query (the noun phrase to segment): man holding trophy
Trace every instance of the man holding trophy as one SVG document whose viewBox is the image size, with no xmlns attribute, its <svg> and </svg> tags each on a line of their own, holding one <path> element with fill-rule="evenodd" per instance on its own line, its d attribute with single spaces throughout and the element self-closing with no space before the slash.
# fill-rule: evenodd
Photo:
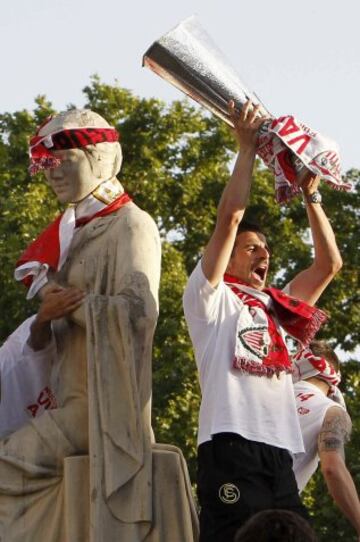
<svg viewBox="0 0 360 542">
<path fill-rule="evenodd" d="M 342 177 L 337 145 L 289 115 L 274 118 L 246 86 L 221 51 L 194 17 L 190 17 L 152 44 L 143 56 L 143 64 L 234 128 L 240 149 L 231 177 L 223 192 L 218 208 L 216 226 L 202 257 L 190 277 L 184 295 L 184 311 L 194 348 L 202 395 L 198 439 L 198 491 L 200 506 L 200 542 L 232 541 L 239 527 L 259 511 L 269 509 L 288 509 L 307 518 L 307 513 L 300 501 L 290 453 L 300 453 L 304 451 L 293 391 L 292 364 L 285 340 L 286 333 L 306 348 L 327 316 L 313 306 L 342 264 L 332 228 L 321 206 L 321 196 L 317 189 L 321 178 L 335 189 L 347 191 L 350 187 Z M 314 245 L 314 257 L 312 265 L 297 275 L 283 291 L 265 287 L 271 253 L 260 226 L 243 222 L 250 192 L 252 174 L 256 153 L 275 175 L 275 199 L 281 204 L 301 192 L 304 198 Z"/>
<path fill-rule="evenodd" d="M 259 116 L 259 105 L 254 107 L 249 99 L 239 113 L 231 101 L 229 105 L 229 113 L 240 148 L 233 172 L 219 202 L 216 226 L 202 257 L 190 277 L 184 295 L 184 310 L 195 352 L 202 393 L 198 441 L 198 491 L 201 508 L 200 519 L 200 541 L 232 540 L 237 529 L 258 511 L 266 509 L 289 509 L 305 517 L 307 513 L 299 498 L 290 453 L 302 453 L 303 443 L 295 405 L 292 380 L 292 365 L 284 338 L 288 334 L 307 345 L 326 318 L 325 314 L 313 306 L 341 266 L 342 262 L 331 226 L 322 208 L 320 195 L 317 190 L 320 178 L 306 169 L 296 179 L 297 186 L 303 193 L 314 245 L 314 257 L 312 265 L 297 275 L 283 291 L 265 287 L 270 259 L 270 251 L 264 234 L 258 226 L 243 222 L 251 186 L 251 180 L 261 125 L 266 121 Z"/>
</svg>

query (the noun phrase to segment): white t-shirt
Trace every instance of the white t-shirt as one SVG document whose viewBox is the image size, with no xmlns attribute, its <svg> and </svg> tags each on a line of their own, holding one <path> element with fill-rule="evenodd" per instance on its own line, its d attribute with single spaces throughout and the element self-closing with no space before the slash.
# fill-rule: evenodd
<svg viewBox="0 0 360 542">
<path fill-rule="evenodd" d="M 42 413 L 45 409 L 52 408 L 57 404 L 50 385 L 51 371 L 56 354 L 55 340 L 52 340 L 43 350 L 37 351 L 32 350 L 27 341 L 30 335 L 30 326 L 36 316 L 32 316 L 23 322 L 8 338 L 0 348 L 0 383 L 1 387 L 0 410 L 0 439 L 23 426 L 28 420 Z"/>
<path fill-rule="evenodd" d="M 261 442 L 297 453 L 304 451 L 296 409 L 291 375 L 281 373 L 280 377 L 261 377 L 244 373 L 232 367 L 235 349 L 236 327 L 240 311 L 250 311 L 223 281 L 214 289 L 205 277 L 199 262 L 190 277 L 183 298 L 185 316 L 194 348 L 196 361 L 198 367 L 202 397 L 199 422 L 198 445 L 211 439 L 213 434 L 221 432 L 233 432 L 241 435 L 246 439 Z M 267 294 L 262 293 L 266 305 L 271 301 Z"/>
<path fill-rule="evenodd" d="M 295 455 L 293 458 L 293 467 L 299 491 L 300 493 L 304 489 L 311 477 L 315 472 L 319 463 L 318 446 L 318 438 L 327 410 L 332 407 L 344 408 L 329 398 L 318 388 L 313 384 L 307 381 L 299 381 L 294 386 L 297 408 L 305 449 L 305 454 Z"/>
</svg>

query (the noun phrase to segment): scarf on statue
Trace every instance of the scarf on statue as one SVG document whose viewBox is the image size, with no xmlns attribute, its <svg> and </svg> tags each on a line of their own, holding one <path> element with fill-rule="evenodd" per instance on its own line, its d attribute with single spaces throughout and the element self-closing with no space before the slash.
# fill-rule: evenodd
<svg viewBox="0 0 360 542">
<path fill-rule="evenodd" d="M 121 183 L 115 178 L 102 183 L 84 200 L 78 204 L 70 206 L 50 224 L 25 250 L 17 262 L 14 276 L 17 281 L 22 281 L 28 289 L 27 299 L 33 298 L 36 294 L 48 281 L 47 275 L 49 270 L 55 272 L 61 269 L 66 260 L 75 230 L 96 218 L 103 217 L 113 213 L 132 200 L 123 190 Z"/>
<path fill-rule="evenodd" d="M 34 175 L 41 171 L 59 166 L 62 161 L 52 151 L 76 148 L 83 148 L 89 145 L 94 145 L 105 142 L 113 143 L 119 141 L 119 133 L 113 128 L 78 127 L 80 128 L 64 129 L 62 128 L 57 132 L 43 136 L 39 136 L 39 131 L 53 119 L 49 116 L 38 129 L 36 135 L 31 138 L 29 151 L 30 159 L 30 165 L 29 170 L 31 175 Z"/>
<path fill-rule="evenodd" d="M 326 319 L 326 315 L 322 311 L 288 295 L 275 288 L 268 288 L 261 292 L 246 285 L 231 275 L 224 274 L 224 282 L 240 300 L 243 304 L 249 307 L 248 311 L 241 311 L 237 324 L 235 352 L 233 363 L 234 368 L 254 375 L 271 377 L 281 372 L 292 373 L 292 362 L 283 338 L 276 322 L 290 335 L 304 345 L 308 345 L 322 324 Z M 264 292 L 267 296 L 268 304 L 264 298 Z"/>
</svg>

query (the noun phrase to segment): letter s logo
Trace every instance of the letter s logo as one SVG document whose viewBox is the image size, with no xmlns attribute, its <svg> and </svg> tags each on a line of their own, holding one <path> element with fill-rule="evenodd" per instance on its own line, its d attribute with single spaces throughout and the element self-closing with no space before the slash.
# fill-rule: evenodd
<svg viewBox="0 0 360 542">
<path fill-rule="evenodd" d="M 226 504 L 233 504 L 237 502 L 240 498 L 240 491 L 237 486 L 231 483 L 226 483 L 221 486 L 219 490 L 219 497 L 222 502 Z"/>
</svg>

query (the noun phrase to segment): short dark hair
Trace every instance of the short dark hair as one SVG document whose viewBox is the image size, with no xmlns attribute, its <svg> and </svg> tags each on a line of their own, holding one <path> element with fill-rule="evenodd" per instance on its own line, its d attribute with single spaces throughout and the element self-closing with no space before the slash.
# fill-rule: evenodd
<svg viewBox="0 0 360 542">
<path fill-rule="evenodd" d="M 334 350 L 329 343 L 324 340 L 313 340 L 310 344 L 310 348 L 313 353 L 318 356 L 325 358 L 328 363 L 338 372 L 340 369 L 340 361 L 337 355 Z"/>
<path fill-rule="evenodd" d="M 267 510 L 259 512 L 249 519 L 246 524 L 239 529 L 235 536 L 234 542 L 271 542 L 317 542 L 318 540 L 315 533 L 307 521 L 297 513 L 287 510 L 275 509 L 277 510 Z"/>
<path fill-rule="evenodd" d="M 266 235 L 259 225 L 255 223 L 253 223 L 249 221 L 244 220 L 239 223 L 239 224 L 237 228 L 236 236 L 233 249 L 231 255 L 231 257 L 233 257 L 235 253 L 237 239 L 238 235 L 244 232 L 248 232 L 248 231 L 262 234 L 262 235 L 266 236 Z"/>
<path fill-rule="evenodd" d="M 249 231 L 257 233 L 259 233 L 265 236 L 266 234 L 258 224 L 248 221 L 244 220 L 239 223 L 239 224 L 237 228 L 237 232 L 236 236 L 243 232 Z"/>
</svg>

